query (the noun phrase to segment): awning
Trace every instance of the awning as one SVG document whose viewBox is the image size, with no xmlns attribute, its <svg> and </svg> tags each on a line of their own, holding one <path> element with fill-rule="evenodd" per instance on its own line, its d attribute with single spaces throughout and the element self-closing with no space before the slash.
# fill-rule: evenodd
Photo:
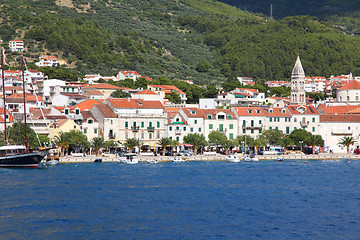
<svg viewBox="0 0 360 240">
<path fill-rule="evenodd" d="M 143 146 L 150 146 L 150 143 L 149 142 L 145 142 L 144 141 Z"/>
<path fill-rule="evenodd" d="M 185 147 L 193 147 L 193 145 L 189 144 L 184 144 Z"/>
</svg>

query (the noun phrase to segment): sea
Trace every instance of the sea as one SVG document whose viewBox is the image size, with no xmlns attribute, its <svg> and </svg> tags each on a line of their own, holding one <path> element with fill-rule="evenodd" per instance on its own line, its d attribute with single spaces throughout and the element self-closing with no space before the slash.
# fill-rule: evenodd
<svg viewBox="0 0 360 240">
<path fill-rule="evenodd" d="M 246 162 L 235 163 L 223 162 L 212 162 L 160 163 L 156 164 L 142 163 L 131 165 L 116 163 L 79 163 L 63 164 L 36 169 L 0 169 L 1 182 L 0 193 L 0 239 L 360 239 L 360 160 L 343 160 L 337 161 L 302 160 Z"/>
</svg>

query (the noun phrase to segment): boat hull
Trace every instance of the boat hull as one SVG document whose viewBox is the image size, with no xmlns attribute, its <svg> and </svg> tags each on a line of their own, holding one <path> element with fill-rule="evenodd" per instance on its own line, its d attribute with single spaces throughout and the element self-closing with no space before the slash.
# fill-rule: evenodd
<svg viewBox="0 0 360 240">
<path fill-rule="evenodd" d="M 17 168 L 21 167 L 22 169 L 23 167 L 30 168 L 38 168 L 39 164 L 46 155 L 46 152 L 37 152 L 33 153 L 27 153 L 15 155 L 4 156 L 0 157 L 0 167 L 4 167 L 9 168 L 13 167 Z"/>
</svg>

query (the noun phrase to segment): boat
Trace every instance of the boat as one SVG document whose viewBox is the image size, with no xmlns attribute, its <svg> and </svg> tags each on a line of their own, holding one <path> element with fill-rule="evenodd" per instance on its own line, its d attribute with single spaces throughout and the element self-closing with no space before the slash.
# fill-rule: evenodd
<svg viewBox="0 0 360 240">
<path fill-rule="evenodd" d="M 245 155 L 243 158 L 243 160 L 248 162 L 259 161 L 259 158 L 254 154 L 247 154 L 249 155 Z"/>
<path fill-rule="evenodd" d="M 48 165 L 58 165 L 60 163 L 59 160 L 47 160 L 46 163 Z"/>
<path fill-rule="evenodd" d="M 148 159 L 147 162 L 152 164 L 156 164 L 160 162 L 159 161 L 155 159 Z"/>
<path fill-rule="evenodd" d="M 138 159 L 133 157 L 137 154 L 129 153 L 128 154 L 124 154 L 124 156 L 123 157 L 119 157 L 119 161 L 122 163 L 129 164 L 136 164 L 138 163 Z"/>
<path fill-rule="evenodd" d="M 102 159 L 101 158 L 97 158 L 93 161 L 96 163 L 101 163 L 102 161 Z"/>
<path fill-rule="evenodd" d="M 275 160 L 278 161 L 284 161 L 284 157 L 279 157 Z"/>
<path fill-rule="evenodd" d="M 27 128 L 26 118 L 27 118 L 26 114 L 26 110 L 25 91 L 23 91 L 24 118 L 25 129 L 24 133 L 25 137 L 25 145 L 8 145 L 9 143 L 7 137 L 6 128 L 7 130 L 6 123 L 6 112 L 5 87 L 2 88 L 3 94 L 3 106 L 4 114 L 3 119 L 5 119 L 4 124 L 4 141 L 5 145 L 0 147 L 0 167 L 19 167 L 38 168 L 40 163 L 44 158 L 47 154 L 48 150 L 44 148 L 40 149 L 36 151 L 28 148 L 27 136 L 26 132 Z M 3 66 L 4 58 L 4 49 L 1 49 L 1 66 Z M 5 86 L 4 75 L 4 68 L 2 67 L 2 86 Z M 22 78 L 23 84 L 25 87 L 24 80 L 24 69 L 22 69 L 23 74 Z M 23 67 L 23 56 L 22 59 L 21 57 Z"/>
<path fill-rule="evenodd" d="M 236 155 L 228 155 L 225 157 L 226 161 L 233 162 L 240 162 L 240 158 Z"/>
<path fill-rule="evenodd" d="M 175 156 L 172 161 L 177 163 L 180 162 L 185 162 L 188 160 L 186 158 L 178 156 Z"/>
</svg>

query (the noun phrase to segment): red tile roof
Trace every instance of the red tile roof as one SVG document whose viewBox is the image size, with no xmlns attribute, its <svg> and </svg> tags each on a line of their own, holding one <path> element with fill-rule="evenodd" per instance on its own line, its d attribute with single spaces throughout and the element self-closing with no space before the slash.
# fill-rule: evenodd
<svg viewBox="0 0 360 240">
<path fill-rule="evenodd" d="M 152 91 L 148 89 L 147 89 L 145 90 L 144 90 L 140 92 L 136 93 L 136 95 L 158 95 Z"/>
<path fill-rule="evenodd" d="M 70 108 L 73 109 L 79 108 L 81 112 L 82 111 L 89 110 L 96 104 L 100 104 L 103 103 L 98 100 L 94 99 L 88 99 L 84 101 L 83 101 L 80 103 Z"/>
<path fill-rule="evenodd" d="M 94 84 L 86 87 L 83 89 L 111 89 L 109 90 L 113 89 L 114 90 L 121 89 L 120 87 L 106 83 L 97 83 L 99 84 Z"/>
<path fill-rule="evenodd" d="M 38 95 L 36 99 L 36 96 L 28 93 L 25 93 L 25 98 L 27 102 L 30 102 L 43 101 L 42 97 Z M 13 94 L 6 98 L 8 99 L 23 98 L 23 93 L 15 93 Z"/>
<path fill-rule="evenodd" d="M 325 108 L 321 108 L 325 111 L 326 114 L 344 114 L 349 113 L 354 110 L 360 107 L 360 106 L 346 105 L 342 106 L 330 106 Z"/>
<path fill-rule="evenodd" d="M 294 115 L 295 114 L 317 115 L 319 114 L 317 110 L 314 106 L 306 105 L 288 105 L 286 106 L 291 113 L 292 114 Z M 299 107 L 304 107 L 306 112 L 302 113 L 298 111 Z"/>
<path fill-rule="evenodd" d="M 360 82 L 356 80 L 352 80 L 344 86 L 338 89 L 339 90 L 347 90 L 360 89 Z"/>
<path fill-rule="evenodd" d="M 185 93 L 175 86 L 171 85 L 147 85 L 155 88 L 160 88 L 164 90 L 166 91 L 164 92 L 168 91 L 168 93 L 171 93 L 169 92 L 174 91 L 179 94 L 185 94 Z"/>
<path fill-rule="evenodd" d="M 164 108 L 163 104 L 159 101 L 146 101 L 141 99 L 137 99 L 117 98 L 111 98 L 107 100 L 112 104 L 112 106 L 115 108 L 145 108 L 160 109 L 164 109 Z"/>
<path fill-rule="evenodd" d="M 264 108 L 258 107 L 236 107 L 232 108 L 234 109 L 238 116 L 265 116 Z"/>
<path fill-rule="evenodd" d="M 325 115 L 320 115 L 320 122 L 359 122 L 360 124 L 360 115 L 344 114 L 340 114 L 334 115 L 336 114 L 323 114 Z"/>
<path fill-rule="evenodd" d="M 96 104 L 92 107 L 94 108 L 97 108 L 100 112 L 105 118 L 117 118 L 117 116 L 111 109 L 108 105 L 104 104 Z"/>
</svg>

